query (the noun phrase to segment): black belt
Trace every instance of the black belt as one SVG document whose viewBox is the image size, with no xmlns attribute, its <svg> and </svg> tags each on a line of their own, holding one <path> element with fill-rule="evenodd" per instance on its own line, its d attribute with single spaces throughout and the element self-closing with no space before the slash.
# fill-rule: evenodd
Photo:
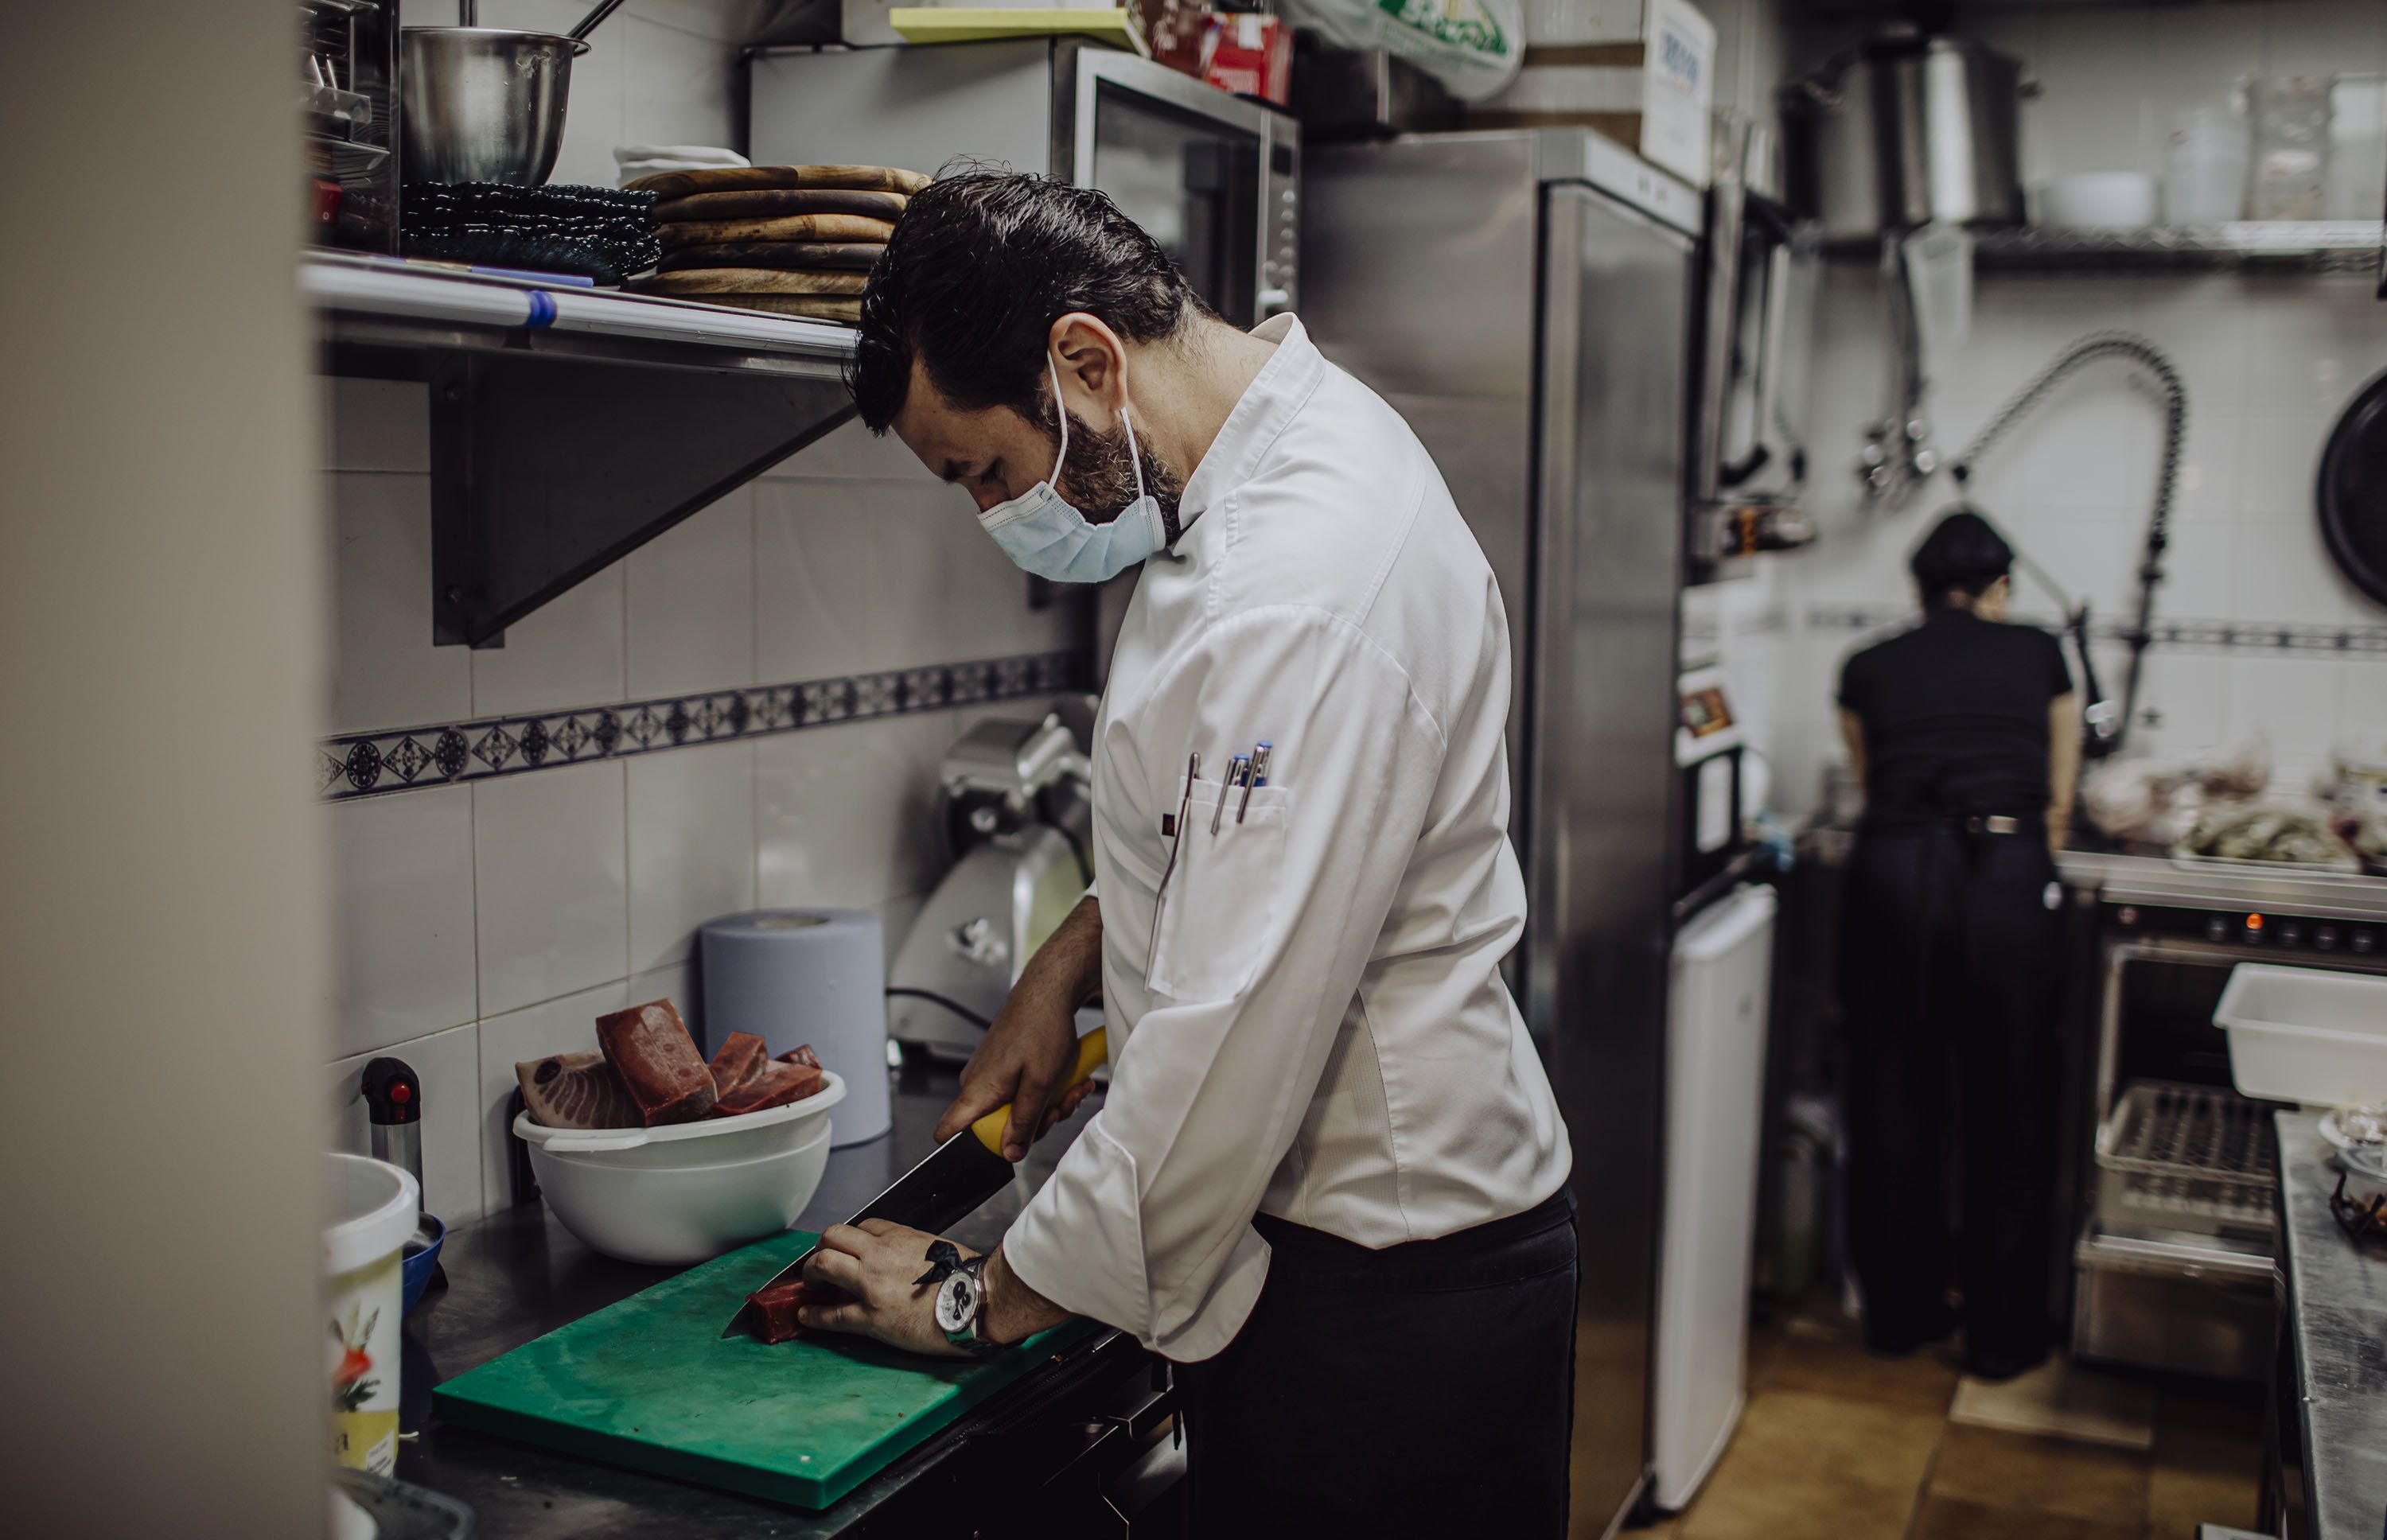
<svg viewBox="0 0 2387 1540">
<path fill-rule="evenodd" d="M 1885 814 L 1866 819 L 1863 827 L 1879 833 L 1918 833 L 1944 827 L 1967 835 L 1987 836 L 2042 835 L 2045 828 L 2044 817 L 2034 815 L 1976 814 L 1964 815 Z"/>
<path fill-rule="evenodd" d="M 1256 1215 L 1252 1225 L 1271 1245 L 1270 1277 L 1310 1284 L 1401 1292 L 1484 1285 L 1489 1274 L 1529 1276 L 1547 1267 L 1547 1248 L 1533 1244 L 1539 1235 L 1571 1226 L 1576 1215 L 1572 1192 L 1563 1184 L 1552 1196 L 1528 1210 L 1438 1237 L 1374 1248 L 1274 1216 Z M 1571 1236 L 1563 1251 L 1570 1260 L 1573 1253 Z"/>
</svg>

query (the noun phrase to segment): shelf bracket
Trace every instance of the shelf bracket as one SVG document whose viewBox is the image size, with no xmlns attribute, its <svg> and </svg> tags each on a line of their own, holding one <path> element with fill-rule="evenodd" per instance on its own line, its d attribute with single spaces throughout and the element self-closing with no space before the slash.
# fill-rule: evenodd
<svg viewBox="0 0 2387 1540">
<path fill-rule="evenodd" d="M 444 646 L 501 647 L 505 627 L 828 433 L 853 414 L 835 370 L 785 372 L 650 361 L 613 361 L 511 349 L 469 347 L 436 350 L 428 358 L 434 641 Z"/>
</svg>

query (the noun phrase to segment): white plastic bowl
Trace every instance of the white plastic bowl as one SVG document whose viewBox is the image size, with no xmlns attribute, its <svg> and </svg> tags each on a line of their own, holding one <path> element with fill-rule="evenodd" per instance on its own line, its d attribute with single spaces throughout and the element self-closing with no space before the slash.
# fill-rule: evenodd
<svg viewBox="0 0 2387 1540">
<path fill-rule="evenodd" d="M 697 1262 L 789 1227 L 817 1188 L 831 1149 L 829 1109 L 844 1098 L 845 1084 L 835 1073 L 825 1072 L 824 1089 L 802 1102 L 743 1116 L 646 1129 L 573 1130 L 546 1128 L 519 1114 L 512 1130 L 527 1145 L 533 1168 L 549 1207 L 571 1232 L 600 1253 L 625 1260 L 663 1266 Z"/>
<path fill-rule="evenodd" d="M 2387 1099 L 2387 977 L 2298 966 L 2237 964 L 2215 1012 L 2214 1022 L 2227 1031 L 2233 1082 L 2242 1094 L 2260 1099 L 2325 1105 Z"/>
<path fill-rule="evenodd" d="M 2042 222 L 2050 227 L 2113 231 L 2143 229 L 2153 224 L 2156 217 L 2156 185 L 2153 176 L 2131 170 L 2075 173 L 2056 178 L 2047 184 L 2042 195 Z"/>
</svg>

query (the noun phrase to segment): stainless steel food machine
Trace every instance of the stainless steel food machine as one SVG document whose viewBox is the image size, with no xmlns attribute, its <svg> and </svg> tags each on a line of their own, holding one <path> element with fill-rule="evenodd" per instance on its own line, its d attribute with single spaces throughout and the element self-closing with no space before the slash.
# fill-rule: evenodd
<svg viewBox="0 0 2387 1540">
<path fill-rule="evenodd" d="M 2067 884 L 2091 900 L 2097 915 L 2091 1050 L 2086 1068 L 2090 1112 L 2073 1250 L 2072 1349 L 2081 1357 L 2224 1379 L 2261 1381 L 2272 1359 L 2275 1306 L 2277 1154 L 2269 1106 L 2238 1095 L 2231 1086 L 2227 1043 L 2212 1015 L 2231 969 L 2242 961 L 2387 974 L 2387 878 L 2260 867 L 2253 864 L 2065 852 L 2061 861 Z"/>
</svg>

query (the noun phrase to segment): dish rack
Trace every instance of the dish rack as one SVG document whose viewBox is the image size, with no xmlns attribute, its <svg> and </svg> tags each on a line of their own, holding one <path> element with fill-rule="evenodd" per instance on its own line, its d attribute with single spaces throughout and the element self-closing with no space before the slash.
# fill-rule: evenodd
<svg viewBox="0 0 2387 1540">
<path fill-rule="evenodd" d="M 2095 1155 L 2100 1172 L 2099 1215 L 2103 1223 L 2202 1234 L 2251 1234 L 2268 1241 L 2274 1228 L 2277 1148 L 2263 1105 L 2220 1088 L 2149 1081 L 2128 1086 L 2099 1132 Z"/>
</svg>

